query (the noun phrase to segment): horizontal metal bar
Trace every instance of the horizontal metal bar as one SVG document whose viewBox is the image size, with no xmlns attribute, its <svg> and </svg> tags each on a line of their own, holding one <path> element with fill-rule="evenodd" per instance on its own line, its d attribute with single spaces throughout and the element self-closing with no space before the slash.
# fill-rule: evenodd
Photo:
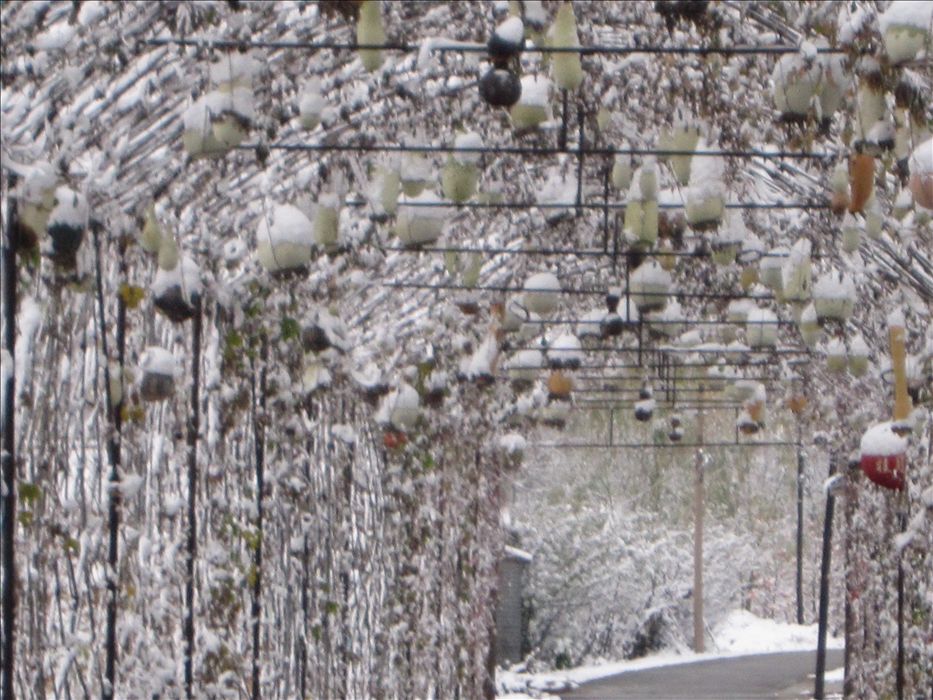
<svg viewBox="0 0 933 700">
<path fill-rule="evenodd" d="M 538 448 L 557 449 L 633 449 L 656 448 L 689 448 L 693 449 L 714 448 L 761 448 L 784 447 L 796 447 L 798 443 L 791 441 L 772 441 L 768 442 L 752 442 L 748 443 L 736 442 L 713 442 L 694 443 L 674 442 L 650 443 L 530 443 L 526 449 Z"/>
</svg>

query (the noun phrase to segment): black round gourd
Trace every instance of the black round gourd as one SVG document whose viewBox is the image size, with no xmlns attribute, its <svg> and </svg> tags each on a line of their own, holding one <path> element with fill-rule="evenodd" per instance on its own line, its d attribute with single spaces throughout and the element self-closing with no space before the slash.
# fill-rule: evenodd
<svg viewBox="0 0 933 700">
<path fill-rule="evenodd" d="M 521 83 L 517 75 L 506 69 L 493 67 L 481 77 L 479 84 L 480 94 L 485 101 L 492 106 L 499 107 L 510 107 L 517 103 L 521 96 Z"/>
</svg>

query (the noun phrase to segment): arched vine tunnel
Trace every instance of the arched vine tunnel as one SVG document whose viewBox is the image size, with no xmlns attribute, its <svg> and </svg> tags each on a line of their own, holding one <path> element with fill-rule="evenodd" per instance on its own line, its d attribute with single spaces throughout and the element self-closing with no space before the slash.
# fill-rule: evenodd
<svg viewBox="0 0 933 700">
<path fill-rule="evenodd" d="M 931 620 L 931 393 L 933 266 L 929 10 L 924 3 L 828 2 L 9 2 L 2 9 L 3 388 L 3 695 L 7 697 L 493 698 L 496 568 L 510 532 L 503 522 L 516 483 L 533 481 L 543 453 L 573 464 L 576 447 L 625 449 L 630 464 L 672 450 L 704 469 L 703 449 L 818 445 L 838 473 L 828 492 L 844 499 L 841 567 L 847 649 L 846 697 L 922 691 L 933 668 Z M 897 464 L 862 434 L 891 415 L 881 442 L 902 456 Z M 902 355 L 889 329 L 905 328 Z"/>
</svg>

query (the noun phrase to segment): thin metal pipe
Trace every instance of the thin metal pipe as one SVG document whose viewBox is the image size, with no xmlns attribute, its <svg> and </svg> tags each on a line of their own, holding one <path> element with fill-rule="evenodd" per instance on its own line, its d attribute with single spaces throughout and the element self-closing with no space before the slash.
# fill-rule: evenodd
<svg viewBox="0 0 933 700">
<path fill-rule="evenodd" d="M 153 46 L 175 45 L 197 47 L 208 49 L 238 49 L 253 48 L 319 50 L 378 50 L 416 52 L 426 49 L 436 52 L 477 53 L 488 53 L 486 44 L 452 41 L 447 44 L 431 44 L 427 46 L 404 42 L 367 43 L 324 41 L 274 40 L 231 40 L 200 38 L 154 37 L 147 39 L 142 43 Z M 653 45 L 639 46 L 596 45 L 569 47 L 527 46 L 522 49 L 526 53 L 570 53 L 584 55 L 623 55 L 643 53 L 652 54 L 703 55 L 717 54 L 724 55 L 779 55 L 800 52 L 798 47 L 774 45 L 760 46 L 704 47 L 700 46 L 670 47 Z M 816 49 L 817 53 L 828 54 L 846 53 L 845 48 L 821 47 Z"/>
<path fill-rule="evenodd" d="M 552 443 L 546 442 L 529 444 L 528 448 L 567 449 L 632 449 L 655 448 L 723 448 L 727 449 L 744 448 L 768 448 L 792 446 L 794 442 L 782 441 L 772 442 L 731 442 L 655 443 L 651 442 L 633 443 Z"/>
<path fill-rule="evenodd" d="M 622 202 L 583 202 L 578 205 L 574 202 L 543 203 L 526 201 L 492 202 L 466 202 L 458 203 L 451 201 L 408 201 L 398 203 L 399 208 L 406 207 L 420 208 L 481 209 L 519 209 L 570 210 L 575 208 L 601 210 L 606 208 L 614 210 L 626 210 L 627 203 Z M 725 209 L 742 210 L 821 210 L 830 208 L 829 202 L 779 202 L 731 202 L 724 205 Z M 686 203 L 668 203 L 658 203 L 658 208 L 664 210 L 677 210 L 686 208 Z M 344 201 L 345 206 L 359 207 L 368 206 L 368 201 L 355 199 Z"/>
</svg>

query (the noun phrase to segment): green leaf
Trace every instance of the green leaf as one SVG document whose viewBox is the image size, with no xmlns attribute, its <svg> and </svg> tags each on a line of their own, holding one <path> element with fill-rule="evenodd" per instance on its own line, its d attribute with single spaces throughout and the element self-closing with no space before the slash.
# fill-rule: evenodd
<svg viewBox="0 0 933 700">
<path fill-rule="evenodd" d="M 42 495 L 42 489 L 36 484 L 28 482 L 20 482 L 18 485 L 18 490 L 19 498 L 26 507 L 30 506 L 39 500 Z"/>
<path fill-rule="evenodd" d="M 286 341 L 299 338 L 301 333 L 301 328 L 299 323 L 293 318 L 287 316 L 282 318 L 280 330 L 282 340 Z"/>
</svg>

